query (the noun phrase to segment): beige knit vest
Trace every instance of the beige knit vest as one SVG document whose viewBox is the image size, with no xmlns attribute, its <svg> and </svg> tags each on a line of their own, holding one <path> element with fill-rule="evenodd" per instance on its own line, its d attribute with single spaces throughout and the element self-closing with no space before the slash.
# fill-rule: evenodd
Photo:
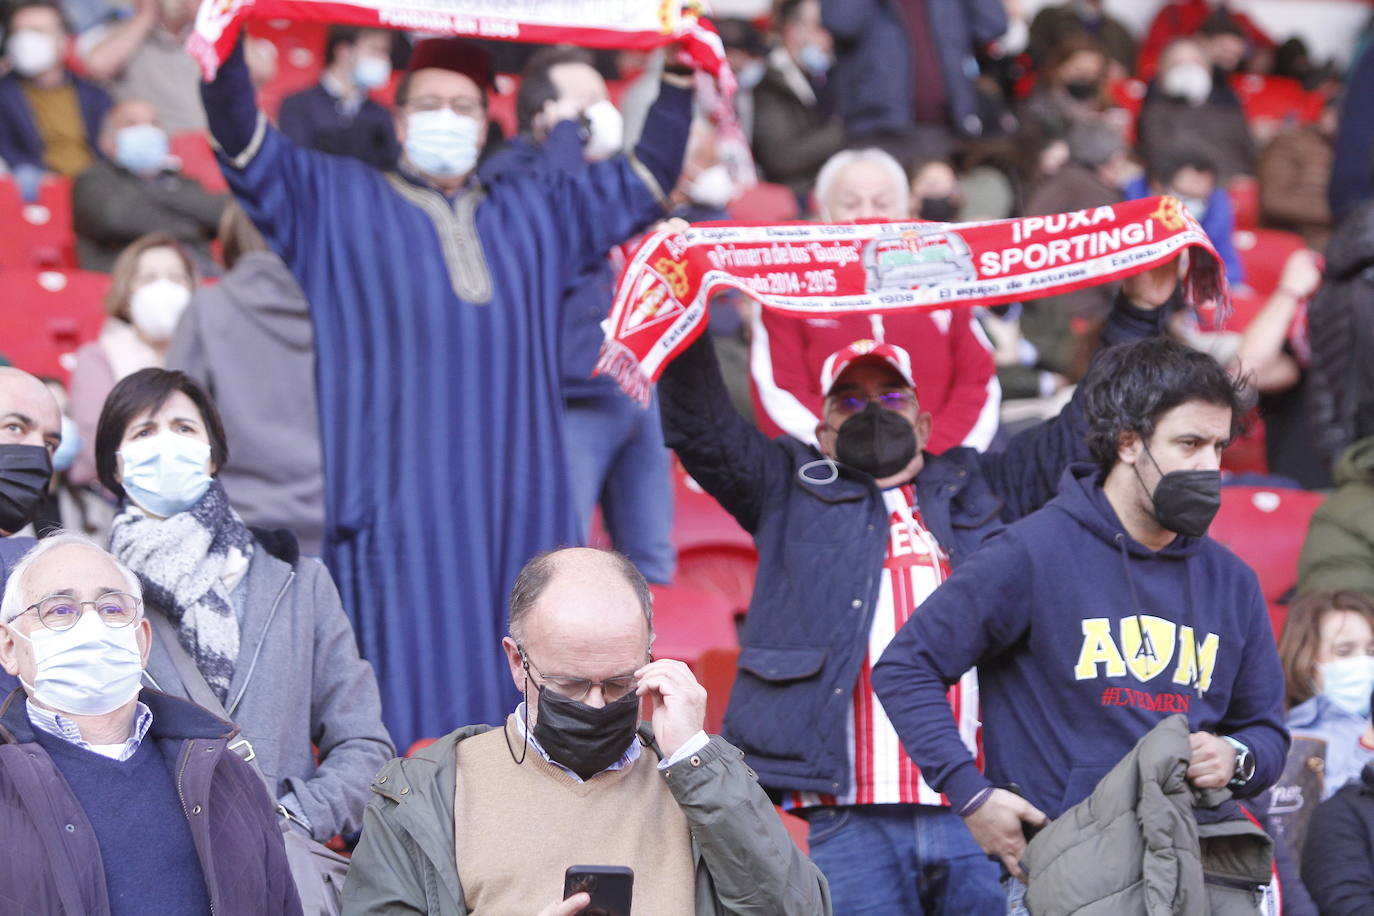
<svg viewBox="0 0 1374 916">
<path fill-rule="evenodd" d="M 504 732 L 498 728 L 458 743 L 454 806 L 456 862 L 468 912 L 484 916 L 531 916 L 562 897 L 565 868 L 574 865 L 630 866 L 634 873 L 632 913 L 636 916 L 693 916 L 695 877 L 689 828 L 661 773 L 657 771 L 658 758 L 648 747 L 629 768 L 599 773 L 582 784 L 529 748 L 522 765 L 516 765 L 506 744 L 506 735 L 519 758 L 523 741 L 512 715 Z"/>
</svg>

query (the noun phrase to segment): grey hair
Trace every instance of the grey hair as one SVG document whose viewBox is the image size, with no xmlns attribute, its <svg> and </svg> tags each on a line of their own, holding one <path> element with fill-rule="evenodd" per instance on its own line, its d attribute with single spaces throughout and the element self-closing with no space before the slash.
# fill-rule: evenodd
<svg viewBox="0 0 1374 916">
<path fill-rule="evenodd" d="M 559 557 L 569 548 L 559 548 L 538 554 L 529 560 L 520 571 L 512 588 L 509 599 L 508 635 L 523 648 L 524 642 L 523 624 L 530 611 L 551 581 L 559 565 Z M 626 555 L 613 550 L 596 549 L 597 553 L 604 555 L 616 571 L 633 590 L 643 612 L 648 629 L 650 648 L 654 640 L 653 613 L 653 599 L 647 581 Z"/>
<path fill-rule="evenodd" d="M 824 163 L 817 176 L 814 194 L 820 216 L 824 221 L 829 219 L 827 200 L 830 192 L 841 172 L 850 165 L 859 162 L 873 162 L 889 171 L 900 189 L 901 198 L 900 209 L 904 217 L 909 208 L 910 187 L 906 173 L 900 163 L 890 154 L 876 147 L 843 150 L 835 154 Z"/>
<path fill-rule="evenodd" d="M 21 589 L 24 576 L 35 562 L 48 552 L 64 546 L 82 546 L 91 548 L 109 556 L 124 577 L 129 594 L 142 601 L 142 585 L 136 574 L 93 540 L 81 533 L 59 528 L 26 552 L 12 568 L 4 584 L 3 599 L 0 599 L 0 623 L 9 623 L 22 614 L 31 603 Z"/>
</svg>

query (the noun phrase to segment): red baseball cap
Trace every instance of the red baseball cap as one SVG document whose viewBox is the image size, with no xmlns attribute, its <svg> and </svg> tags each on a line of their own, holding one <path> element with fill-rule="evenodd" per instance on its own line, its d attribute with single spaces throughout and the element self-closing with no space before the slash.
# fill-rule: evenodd
<svg viewBox="0 0 1374 916">
<path fill-rule="evenodd" d="M 444 69 L 466 76 L 484 90 L 491 88 L 493 81 L 493 69 L 490 54 L 482 47 L 458 38 L 432 38 L 419 41 L 413 49 L 407 71 L 409 73 L 428 68 Z"/>
<path fill-rule="evenodd" d="M 874 362 L 886 365 L 895 370 L 912 389 L 916 388 L 909 353 L 901 347 L 888 343 L 865 339 L 856 341 L 833 353 L 825 360 L 821 373 L 821 391 L 827 395 L 837 380 L 848 368 L 861 363 Z"/>
</svg>

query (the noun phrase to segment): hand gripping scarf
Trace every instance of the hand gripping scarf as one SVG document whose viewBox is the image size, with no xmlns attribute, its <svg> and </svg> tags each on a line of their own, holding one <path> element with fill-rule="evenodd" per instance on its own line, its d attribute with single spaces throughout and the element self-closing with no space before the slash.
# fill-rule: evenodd
<svg viewBox="0 0 1374 916">
<path fill-rule="evenodd" d="M 626 392 L 645 404 L 662 369 L 705 329 L 709 297 L 726 288 L 740 289 L 769 310 L 798 318 L 1001 304 L 1059 294 L 1140 273 L 1168 262 L 1189 249 L 1185 294 L 1193 305 L 1213 304 L 1225 313 L 1228 293 L 1222 262 L 1201 226 L 1174 197 L 1154 197 L 1061 214 L 959 224 L 910 221 L 845 224 L 791 223 L 768 225 L 740 223 L 699 223 L 683 231 L 661 231 L 647 236 L 633 252 L 619 281 L 596 373 L 612 375 Z"/>
<path fill-rule="evenodd" d="M 200 63 L 205 79 L 210 80 L 232 50 L 244 21 L 278 19 L 323 21 L 338 24 L 421 31 L 425 33 L 526 42 L 569 43 L 585 47 L 650 50 L 679 40 L 693 64 L 714 76 L 725 93 L 733 92 L 734 80 L 724 62 L 724 49 L 719 37 L 700 16 L 702 3 L 692 0 L 203 0 L 186 45 L 189 53 Z"/>
</svg>

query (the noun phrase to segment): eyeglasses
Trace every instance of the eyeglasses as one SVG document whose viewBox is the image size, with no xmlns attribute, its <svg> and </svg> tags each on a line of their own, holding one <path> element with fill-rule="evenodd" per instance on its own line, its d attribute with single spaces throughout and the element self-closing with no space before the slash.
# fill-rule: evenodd
<svg viewBox="0 0 1374 916">
<path fill-rule="evenodd" d="M 142 601 L 125 592 L 108 592 L 91 601 L 78 601 L 74 596 L 62 594 L 52 595 L 25 609 L 24 613 L 35 613 L 40 623 L 50 630 L 65 631 L 76 625 L 87 606 L 93 608 L 105 626 L 116 629 L 128 626 L 139 618 Z"/>
<path fill-rule="evenodd" d="M 444 98 L 437 96 L 420 96 L 408 100 L 404 107 L 409 112 L 428 112 L 448 108 L 460 115 L 472 117 L 478 120 L 485 120 L 485 107 L 480 100 L 467 97 Z"/>
<path fill-rule="evenodd" d="M 876 403 L 885 410 L 896 411 L 904 410 L 916 404 L 916 397 L 911 391 L 890 391 L 871 396 L 852 394 L 832 398 L 832 410 L 841 415 L 848 416 L 864 410 L 869 403 Z"/>
<path fill-rule="evenodd" d="M 542 681 L 561 695 L 573 700 L 582 701 L 594 687 L 599 687 L 603 698 L 608 703 L 621 699 L 637 688 L 637 680 L 634 675 L 623 675 L 599 681 L 564 675 L 545 675 L 533 664 L 524 648 L 517 646 L 523 663 L 527 669 L 532 668 Z"/>
</svg>

